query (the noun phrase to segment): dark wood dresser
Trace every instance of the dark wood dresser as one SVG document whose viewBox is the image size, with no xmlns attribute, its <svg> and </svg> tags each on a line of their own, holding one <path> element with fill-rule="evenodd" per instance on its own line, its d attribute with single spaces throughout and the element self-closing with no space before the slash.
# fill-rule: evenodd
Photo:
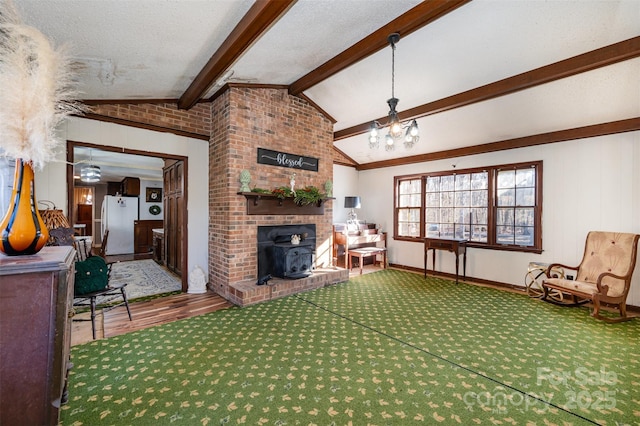
<svg viewBox="0 0 640 426">
<path fill-rule="evenodd" d="M 70 247 L 45 247 L 38 254 L 30 256 L 6 256 L 0 253 L 0 425 L 54 425 L 58 423 L 60 406 L 66 381 L 70 347 L 71 321 L 69 314 L 73 300 L 74 270 L 74 249 Z"/>
</svg>

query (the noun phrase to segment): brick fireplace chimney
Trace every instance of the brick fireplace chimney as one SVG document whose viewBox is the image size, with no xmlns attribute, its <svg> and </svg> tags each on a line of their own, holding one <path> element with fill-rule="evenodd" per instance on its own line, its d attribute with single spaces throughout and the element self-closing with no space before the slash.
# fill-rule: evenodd
<svg viewBox="0 0 640 426">
<path fill-rule="evenodd" d="M 330 244 L 333 206 L 331 201 L 326 202 L 323 215 L 298 215 L 295 208 L 283 215 L 246 215 L 246 198 L 238 193 L 240 186 L 239 177 L 242 170 L 248 170 L 252 178 L 249 186 L 272 190 L 280 186 L 287 186 L 292 172 L 296 172 L 296 188 L 312 185 L 322 189 L 328 180 L 333 180 L 333 124 L 328 118 L 303 99 L 289 95 L 286 88 L 229 85 L 212 103 L 212 130 L 209 145 L 209 285 L 212 290 L 229 300 L 230 285 L 237 282 L 258 279 L 257 226 L 316 224 L 316 267 L 327 267 L 330 263 Z M 267 165 L 257 163 L 257 148 L 262 148 L 310 157 L 319 158 L 318 172 Z"/>
</svg>

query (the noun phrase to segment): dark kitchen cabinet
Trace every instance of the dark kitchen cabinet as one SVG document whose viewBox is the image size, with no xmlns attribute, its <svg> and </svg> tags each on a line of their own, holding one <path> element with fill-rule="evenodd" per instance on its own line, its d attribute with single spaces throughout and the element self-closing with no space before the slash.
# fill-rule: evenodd
<svg viewBox="0 0 640 426">
<path fill-rule="evenodd" d="M 126 196 L 140 196 L 140 178 L 127 177 L 122 180 L 122 194 Z"/>
<path fill-rule="evenodd" d="M 152 230 L 158 228 L 163 228 L 163 220 L 136 220 L 134 223 L 134 253 L 148 253 L 152 251 L 153 247 L 153 234 Z"/>
</svg>

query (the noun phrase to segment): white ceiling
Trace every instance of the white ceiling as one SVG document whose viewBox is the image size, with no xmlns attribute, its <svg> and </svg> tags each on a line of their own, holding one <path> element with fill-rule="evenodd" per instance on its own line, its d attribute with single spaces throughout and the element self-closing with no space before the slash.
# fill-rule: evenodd
<svg viewBox="0 0 640 426">
<path fill-rule="evenodd" d="M 511 0 L 475 0 L 399 40 L 396 51 L 396 97 L 400 98 L 399 112 L 640 35 L 640 0 L 567 0 L 563 1 Z M 81 85 L 86 99 L 178 99 L 251 6 L 252 0 L 14 0 L 25 21 L 60 43 L 70 43 L 75 57 L 87 65 Z M 369 149 L 366 134 L 335 141 L 335 146 L 359 163 L 392 159 L 640 116 L 640 59 L 636 58 L 483 102 L 420 118 L 421 141 L 409 151 L 402 147 L 390 152 Z M 273 84 L 290 84 L 421 2 L 414 0 L 300 0 L 225 72 L 225 79 L 209 89 L 207 96 L 227 81 Z M 391 48 L 385 48 L 303 92 L 336 120 L 335 131 L 386 116 L 388 109 L 386 101 L 391 95 Z"/>
<path fill-rule="evenodd" d="M 101 182 L 119 182 L 125 177 L 137 177 L 143 180 L 154 181 L 162 181 L 163 177 L 163 172 L 164 160 L 161 158 L 107 151 L 80 146 L 74 147 L 74 176 L 79 178 L 82 167 L 89 165 L 98 166 L 101 171 Z"/>
</svg>

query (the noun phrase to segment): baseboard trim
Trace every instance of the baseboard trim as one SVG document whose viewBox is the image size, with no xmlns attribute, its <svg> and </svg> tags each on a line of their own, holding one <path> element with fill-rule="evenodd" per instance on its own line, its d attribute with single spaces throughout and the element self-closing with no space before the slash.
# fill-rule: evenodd
<svg viewBox="0 0 640 426">
<path fill-rule="evenodd" d="M 521 285 L 512 284 L 466 276 L 464 281 L 470 284 L 475 284 L 483 286 L 493 287 L 499 289 L 513 291 L 525 294 L 525 287 Z M 399 264 L 389 263 L 389 267 L 396 269 L 406 270 L 414 273 L 424 274 L 424 269 Z M 437 271 L 428 270 L 427 275 L 443 277 L 454 280 L 456 278 L 455 274 L 448 273 Z M 640 313 L 640 306 L 638 306 L 627 304 L 626 307 L 628 312 Z"/>
</svg>

